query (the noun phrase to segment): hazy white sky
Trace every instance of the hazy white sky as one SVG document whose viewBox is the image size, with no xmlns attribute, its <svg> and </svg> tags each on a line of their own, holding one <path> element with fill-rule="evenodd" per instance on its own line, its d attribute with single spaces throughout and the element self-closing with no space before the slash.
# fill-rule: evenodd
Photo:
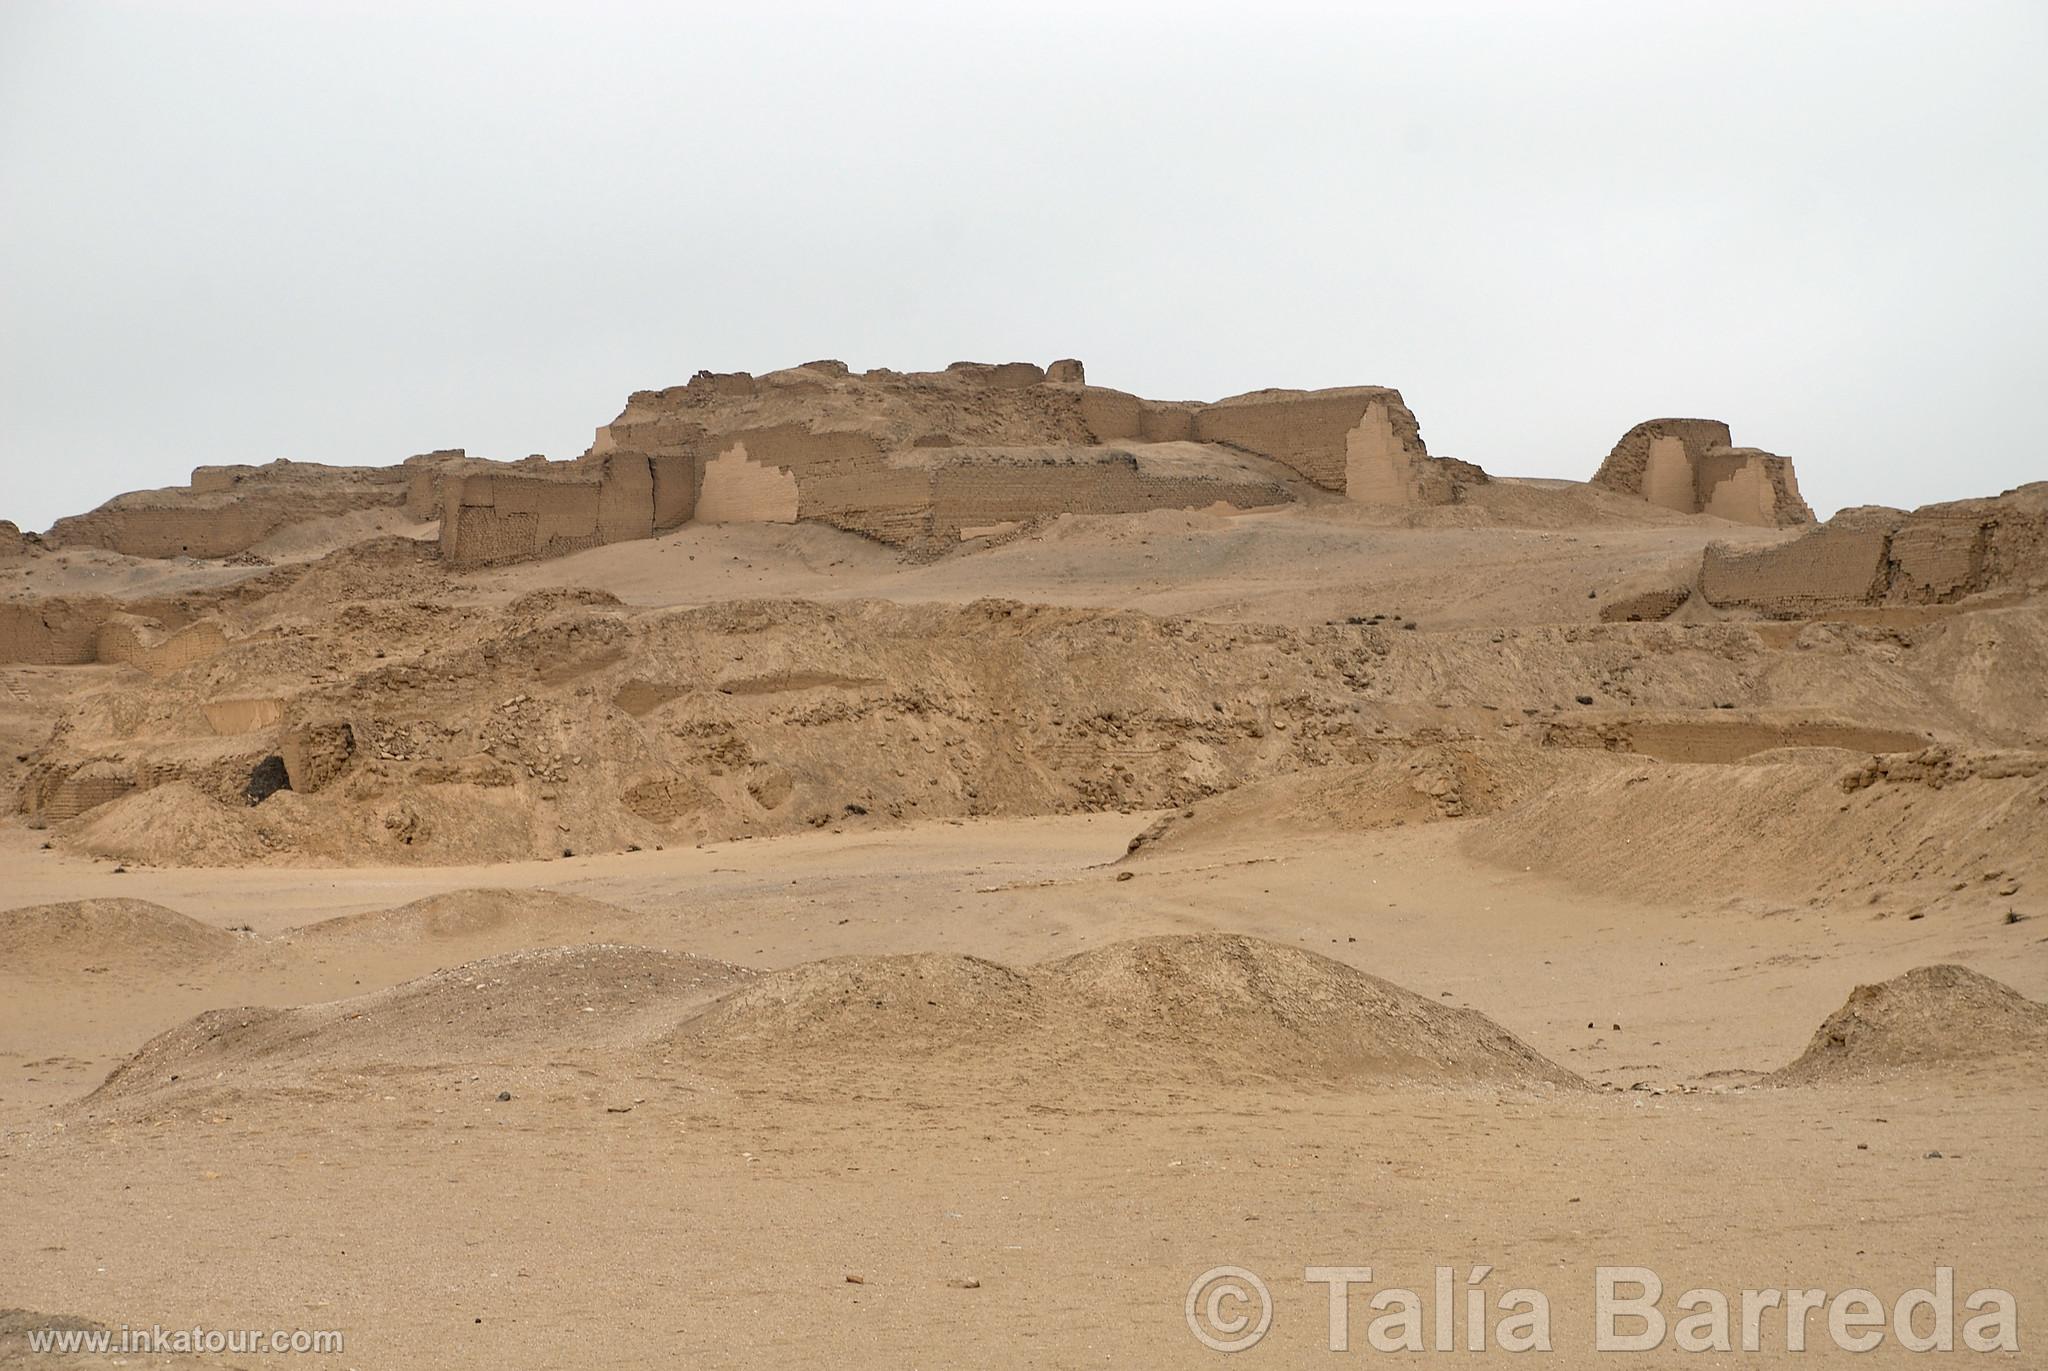
<svg viewBox="0 0 2048 1371">
<path fill-rule="evenodd" d="M 575 455 L 634 389 L 833 355 L 859 367 L 1081 356 L 1093 381 L 1163 398 L 1208 398 L 1265 385 L 1388 384 L 1404 390 L 1432 449 L 1503 473 L 1585 477 L 1630 423 L 1667 413 L 1725 418 L 1739 441 L 1791 455 L 1815 507 L 1959 498 L 2045 477 L 2039 403 L 2048 363 L 2048 6 L 2037 1 L 1889 3 L 1176 3 L 568 5 L 0 2 L 0 515 L 35 529 L 128 488 L 180 483 L 194 464 L 294 459 L 381 464 L 444 445 L 496 457 Z"/>
</svg>

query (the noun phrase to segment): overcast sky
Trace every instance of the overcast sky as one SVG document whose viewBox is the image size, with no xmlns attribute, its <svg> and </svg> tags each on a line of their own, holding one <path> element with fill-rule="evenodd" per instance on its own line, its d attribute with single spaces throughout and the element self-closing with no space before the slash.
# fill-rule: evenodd
<svg viewBox="0 0 2048 1371">
<path fill-rule="evenodd" d="M 859 368 L 1080 356 L 1092 381 L 1162 398 L 1211 398 L 1264 385 L 1392 384 L 1406 393 L 1431 449 L 1507 474 L 1588 477 L 1625 427 L 1654 415 L 1725 418 L 1739 442 L 1789 454 L 1816 509 L 1961 498 L 2048 476 L 2041 433 L 2048 336 L 2048 5 L 2013 3 L 1340 3 L 668 5 L 0 3 L 0 515 L 36 529 L 125 489 L 180 483 L 194 464 L 294 459 L 379 464 L 447 445 L 494 457 L 576 455 L 633 390 L 679 383 L 701 368 L 764 370 L 830 355 Z"/>
</svg>

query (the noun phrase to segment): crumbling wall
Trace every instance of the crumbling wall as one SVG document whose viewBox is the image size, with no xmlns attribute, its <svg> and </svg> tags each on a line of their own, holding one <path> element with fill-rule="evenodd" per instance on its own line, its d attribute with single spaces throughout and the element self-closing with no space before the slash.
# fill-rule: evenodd
<svg viewBox="0 0 2048 1371">
<path fill-rule="evenodd" d="M 926 472 L 894 463 L 874 436 L 851 431 L 815 431 L 801 422 L 731 431 L 713 440 L 715 452 L 702 463 L 695 519 L 705 522 L 772 522 L 819 521 L 899 545 L 916 543 L 929 527 L 930 487 Z"/>
<path fill-rule="evenodd" d="M 93 597 L 50 597 L 0 602 L 0 664 L 72 665 L 105 664 L 132 665 L 158 676 L 212 657 L 227 645 L 226 633 L 218 622 L 207 618 L 167 631 L 159 621 L 127 612 L 124 603 Z"/>
<path fill-rule="evenodd" d="M 1701 512 L 1736 522 L 1766 527 L 1786 527 L 1815 522 L 1811 511 L 1799 493 L 1792 463 L 1788 458 L 1750 447 L 1715 447 L 1703 455 L 1696 470 Z"/>
<path fill-rule="evenodd" d="M 1681 513 L 1706 514 L 1760 527 L 1784 527 L 1813 523 L 1813 514 L 1800 495 L 1790 459 L 1755 448 L 1734 447 L 1728 425 L 1717 420 L 1666 418 L 1637 423 L 1617 442 L 1593 478 L 1593 483 L 1641 498 L 1654 505 Z"/>
<path fill-rule="evenodd" d="M 754 458 L 744 440 L 735 441 L 704 466 L 693 517 L 705 523 L 751 522 L 794 523 L 798 516 L 800 498 L 797 478 L 789 467 Z"/>
<path fill-rule="evenodd" d="M 1922 507 L 1901 519 L 1891 537 L 1886 600 L 1901 603 L 1940 603 L 1987 591 L 2048 588 L 2048 482 L 2030 484 L 1993 498 L 1956 501 Z"/>
<path fill-rule="evenodd" d="M 284 716 L 284 702 L 276 697 L 255 697 L 209 700 L 202 705 L 202 711 L 210 729 L 218 736 L 229 736 L 264 731 L 278 724 Z"/>
<path fill-rule="evenodd" d="M 1778 547 L 1745 552 L 1711 544 L 1702 556 L 1701 593 L 1716 607 L 1753 610 L 1774 617 L 1803 617 L 1828 610 L 1870 605 L 1950 603 L 1985 591 L 2048 589 L 2048 483 L 2034 483 L 1992 498 L 1947 502 L 1907 512 L 1881 508 L 1846 509 L 1825 525 Z"/>
<path fill-rule="evenodd" d="M 1773 617 L 1803 617 L 1828 608 L 1875 602 L 1883 595 L 1889 535 L 1885 529 L 1821 527 L 1793 541 L 1772 548 L 1744 550 L 1713 543 L 1703 553 L 1700 585 L 1705 600 L 1718 607 L 1751 609 Z"/>
<path fill-rule="evenodd" d="M 188 487 L 126 493 L 87 513 L 58 520 L 51 530 L 48 542 L 57 547 L 97 547 L 140 558 L 223 558 L 246 550 L 293 523 L 371 508 L 404 505 L 411 477 L 401 468 L 353 468 L 279 461 L 261 466 L 208 466 L 195 469 Z"/>
<path fill-rule="evenodd" d="M 1193 408 L 1191 436 L 1195 441 L 1224 444 L 1278 461 L 1319 486 L 1366 504 L 1405 506 L 1450 504 L 1458 500 L 1464 487 L 1488 480 L 1473 464 L 1430 457 L 1416 420 L 1397 390 L 1380 387 L 1357 387 L 1312 391 L 1265 390 Z"/>
<path fill-rule="evenodd" d="M 825 359 L 763 376 L 701 372 L 685 386 L 634 393 L 566 480 L 520 481 L 509 473 L 469 472 L 445 479 L 441 536 L 445 561 L 465 567 L 560 553 L 669 530 L 687 522 L 823 522 L 903 547 L 949 546 L 963 529 L 1004 526 L 1048 514 L 1271 503 L 1293 497 L 1277 472 L 1248 476 L 1224 462 L 1155 470 L 1127 451 L 1188 444 L 1264 458 L 1327 489 L 1386 504 L 1446 504 L 1485 475 L 1470 465 L 1429 458 L 1412 415 L 1397 392 L 1376 386 L 1324 391 L 1262 391 L 1210 404 L 1153 401 L 1087 384 L 1078 360 L 1053 364 L 957 362 L 936 373 L 852 372 L 841 362 Z M 979 453 L 949 466 L 923 459 L 936 452 Z"/>
<path fill-rule="evenodd" d="M 277 753 L 281 757 L 292 791 L 310 794 L 330 782 L 346 768 L 355 751 L 355 737 L 351 724 L 340 720 L 298 725 L 285 730 Z"/>
<path fill-rule="evenodd" d="M 1109 388 L 1088 386 L 1079 391 L 1078 413 L 1091 441 L 1098 445 L 1124 442 L 1149 443 L 1193 441 L 1196 413 L 1200 406 L 1190 403 L 1153 401 Z"/>
<path fill-rule="evenodd" d="M 614 453 L 595 460 L 600 463 L 597 509 L 597 541 L 604 544 L 650 538 L 654 532 L 654 488 L 652 468 L 645 455 L 632 453 Z"/>
<path fill-rule="evenodd" d="M 21 790 L 16 804 L 33 829 L 73 819 L 88 810 L 120 798 L 139 788 L 132 766 L 118 759 L 104 758 L 65 768 L 40 768 L 30 773 Z"/>
<path fill-rule="evenodd" d="M 1665 418 L 1646 421 L 1630 428 L 1614 446 L 1593 478 L 1591 483 L 1643 498 L 1654 505 L 1684 513 L 1698 513 L 1700 508 L 1695 470 L 1707 452 L 1717 447 L 1726 448 L 1733 444 L 1729 426 L 1718 420 Z"/>
<path fill-rule="evenodd" d="M 109 614 L 100 624 L 95 638 L 95 660 L 103 663 L 132 665 L 153 675 L 164 675 L 211 658 L 225 649 L 229 642 L 222 626 L 212 619 L 200 620 L 168 633 L 154 621 L 118 612 Z"/>
<path fill-rule="evenodd" d="M 468 458 L 465 448 L 453 448 L 418 454 L 408 458 L 401 464 L 406 474 L 405 512 L 416 523 L 441 518 L 446 495 L 445 484 L 454 475 L 466 468 L 481 466 Z"/>
<path fill-rule="evenodd" d="M 1326 490 L 1346 492 L 1356 460 L 1372 468 L 1370 480 L 1377 497 L 1382 475 L 1396 481 L 1389 465 L 1428 457 L 1415 420 L 1397 392 L 1376 386 L 1316 391 L 1263 390 L 1200 406 L 1195 412 L 1192 436 L 1196 441 L 1226 444 L 1280 461 Z"/>
<path fill-rule="evenodd" d="M 687 454 L 656 454 L 647 456 L 652 480 L 652 524 L 655 532 L 667 532 L 683 525 L 695 517 L 698 496 L 696 461 Z"/>
<path fill-rule="evenodd" d="M 930 534 L 939 546 L 1048 515 L 1130 513 L 1162 508 L 1199 508 L 1222 504 L 1241 509 L 1288 503 L 1293 496 L 1278 479 L 1217 459 L 1213 450 L 1188 444 L 1077 452 L 1070 449 L 978 449 L 950 453 L 932 464 L 930 478 Z"/>
<path fill-rule="evenodd" d="M 473 567 L 544 556 L 557 556 L 600 545 L 600 481 L 493 473 L 458 475 L 447 482 L 439 537 L 443 560 L 453 567 Z"/>
<path fill-rule="evenodd" d="M 40 598 L 28 600 L 0 601 L 0 664 L 63 665 L 86 664 L 97 661 L 97 631 L 111 609 L 107 601 Z"/>
<path fill-rule="evenodd" d="M 264 502 L 233 499 L 206 506 L 108 509 L 57 521 L 51 533 L 59 547 L 94 546 L 141 558 L 220 558 L 242 552 L 298 518 L 315 516 L 292 513 Z"/>
</svg>

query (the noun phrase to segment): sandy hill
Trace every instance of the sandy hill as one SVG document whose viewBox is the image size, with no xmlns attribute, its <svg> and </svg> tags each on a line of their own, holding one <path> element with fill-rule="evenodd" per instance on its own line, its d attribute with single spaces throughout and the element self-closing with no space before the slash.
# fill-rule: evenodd
<svg viewBox="0 0 2048 1371">
<path fill-rule="evenodd" d="M 517 951 L 443 970 L 366 996 L 292 1009 L 245 1007 L 210 1011 L 149 1041 L 82 1104 L 88 1113 L 181 1103 L 209 1106 L 231 1100 L 360 1090 L 369 1077 L 429 1075 L 462 1067 L 511 1064 L 539 1069 L 564 1054 L 614 1048 L 643 1039 L 752 974 L 727 962 L 639 947 L 602 944 Z"/>
<path fill-rule="evenodd" d="M 84 970 L 150 977 L 174 975 L 227 957 L 241 941 L 229 931 L 197 921 L 163 906 L 139 899 L 86 899 L 0 911 L 0 960 L 12 975 L 71 976 Z"/>
<path fill-rule="evenodd" d="M 764 975 L 681 1028 L 669 1044 L 678 1058 L 866 1082 L 897 1077 L 906 1063 L 1017 1084 L 1048 1080 L 1150 1082 L 1184 1090 L 1252 1080 L 1298 1085 L 1421 1084 L 1574 1085 L 1576 1080 L 1476 1011 L 1439 1004 L 1322 955 L 1238 934 L 1162 935 L 1118 944 L 1020 970 L 958 956 L 843 957 Z"/>
<path fill-rule="evenodd" d="M 396 908 L 346 915 L 305 925 L 284 936 L 285 943 L 310 951 L 349 946 L 388 948 L 399 945 L 433 944 L 452 952 L 471 945 L 550 947 L 576 942 L 623 941 L 627 928 L 644 928 L 650 920 L 599 900 L 550 890 L 523 888 L 471 888 L 430 896 Z"/>
<path fill-rule="evenodd" d="M 1925 965 L 1882 983 L 1856 986 L 1843 1006 L 1825 1020 L 1802 1055 L 1771 1078 L 1782 1083 L 1852 1083 L 1908 1071 L 1952 1073 L 1998 1067 L 2038 1076 L 2048 1065 L 2048 1005 L 2029 1000 L 2007 985 L 1957 964 Z"/>
<path fill-rule="evenodd" d="M 1097 1025 L 1094 1031 L 1126 1048 L 1131 1070 L 1184 1070 L 1197 1080 L 1212 1070 L 1261 1077 L 1323 1081 L 1372 1080 L 1572 1085 L 1577 1080 L 1477 1011 L 1441 1004 L 1318 953 L 1236 934 L 1159 936 L 1115 944 L 1046 964 L 1041 976 L 1080 1005 L 1079 1020 Z"/>
<path fill-rule="evenodd" d="M 678 1069 L 746 1079 L 795 1078 L 840 1089 L 903 1088 L 927 1070 L 986 1083 L 1144 1082 L 1191 1090 L 1235 1080 L 1324 1087 L 1370 1084 L 1576 1087 L 1580 1082 L 1476 1011 L 1439 1004 L 1321 955 L 1232 934 L 1146 938 L 1019 970 L 961 955 L 841 956 L 762 975 L 709 959 L 616 945 L 531 950 L 484 959 L 363 996 L 295 1009 L 242 1008 L 210 1011 L 151 1040 L 79 1105 L 86 1115 L 149 1113 L 173 1107 L 211 1108 L 263 1098 L 320 1098 L 416 1081 L 456 1088 L 489 1067 L 491 1080 L 620 1081 Z"/>
</svg>

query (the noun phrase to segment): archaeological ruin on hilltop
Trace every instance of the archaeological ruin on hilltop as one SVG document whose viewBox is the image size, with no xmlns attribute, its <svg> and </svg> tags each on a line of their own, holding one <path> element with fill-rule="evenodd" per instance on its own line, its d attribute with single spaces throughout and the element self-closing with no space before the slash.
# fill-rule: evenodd
<svg viewBox="0 0 2048 1371">
<path fill-rule="evenodd" d="M 818 521 L 924 553 L 1003 534 L 1046 516 L 1222 506 L 1243 509 L 1291 503 L 1306 486 L 1378 503 L 1445 503 L 1485 475 L 1468 464 L 1432 459 L 1399 392 L 1373 386 L 1311 392 L 1263 391 L 1208 404 L 1157 402 L 1085 383 L 1081 362 L 1066 360 L 1051 365 L 958 363 L 939 373 L 851 372 L 838 361 L 817 362 L 764 376 L 703 373 L 683 387 L 635 393 L 581 459 L 562 465 L 434 464 L 414 477 L 411 500 L 440 514 L 442 556 L 453 566 L 472 566 L 560 553 L 659 534 L 688 523 Z"/>
<path fill-rule="evenodd" d="M 272 852 L 445 861 L 759 833 L 841 821 L 1169 806 L 1285 768 L 1371 761 L 1395 736 L 1440 737 L 1447 728 L 1600 752 L 1663 746 L 1693 755 L 1738 741 L 1919 748 L 1890 715 L 1844 724 L 1730 713 L 1750 689 L 1741 619 L 1793 619 L 2027 593 L 2048 580 L 2048 484 L 1915 510 L 1850 509 L 1816 526 L 1786 457 L 1734 444 L 1728 425 L 1695 417 L 1650 420 L 1626 431 L 1587 482 L 1513 480 L 1429 452 L 1416 417 L 1395 389 L 1260 390 L 1212 402 L 1158 401 L 1088 383 L 1077 360 L 858 373 L 828 360 L 762 375 L 701 373 L 684 386 L 635 393 L 574 460 L 487 461 L 446 449 L 380 468 L 293 463 L 199 468 L 188 487 L 129 493 L 38 536 L 0 525 L 0 663 L 113 666 L 43 741 L 14 755 L 16 809 L 36 826 L 92 825 L 117 847 L 205 814 L 211 850 L 236 860 Z M 821 525 L 892 548 L 891 573 L 992 574 L 978 595 L 1009 595 L 1003 557 L 935 564 L 1041 531 L 1052 519 L 1165 510 L 1201 515 L 1168 522 L 1218 540 L 1176 575 L 1240 557 L 1256 581 L 1260 542 L 1302 562 L 1304 598 L 1336 593 L 1321 614 L 1271 640 L 1189 620 L 1053 612 L 987 599 L 950 608 L 751 605 L 703 558 L 588 557 L 541 591 L 516 566 L 707 525 Z M 1384 561 L 1395 529 L 1440 530 L 1446 552 L 1433 580 L 1466 578 L 1459 604 L 1498 593 L 1500 556 L 1527 557 L 1555 539 L 1576 579 L 1505 656 L 1500 633 L 1415 632 Z M 607 563 L 640 565 L 691 611 L 641 614 L 598 586 Z M 1067 532 L 1134 549 L 1162 529 L 1105 518 Z M 1708 678 L 1717 703 L 1708 723 L 1643 710 L 1680 699 Z M 1624 567 L 1572 530 L 1613 530 L 1638 548 Z M 1432 702 L 1425 716 L 1373 716 L 1397 686 Z M 1462 715 L 1450 697 L 1483 679 L 1497 687 Z M 1462 813 L 1459 784 L 1437 777 L 1430 798 Z M 1683 670 L 1660 687 L 1644 648 Z"/>
<path fill-rule="evenodd" d="M 1382 387 L 1256 391 L 1213 402 L 1157 401 L 1087 383 L 1081 362 L 954 364 L 940 372 L 853 371 L 827 360 L 764 375 L 701 373 L 686 385 L 634 394 L 583 455 L 567 462 L 474 460 L 459 450 L 425 453 L 393 468 L 342 468 L 288 463 L 196 469 L 189 488 L 134 493 L 57 524 L 48 541 L 149 557 L 232 557 L 291 523 L 357 509 L 401 505 L 419 520 L 439 519 L 442 558 L 457 567 L 556 555 L 667 532 L 688 523 L 818 521 L 924 553 L 1002 534 L 1046 516 L 1220 506 L 1242 510 L 1296 502 L 1318 491 L 1385 506 L 1449 505 L 1489 477 L 1474 464 L 1432 456 L 1400 392 Z M 1812 521 L 1785 457 L 1731 445 L 1726 424 L 1667 418 L 1632 428 L 1601 466 L 1595 482 L 1665 508 L 1769 527 Z"/>
<path fill-rule="evenodd" d="M 196 468 L 188 486 L 128 493 L 37 536 L 0 523 L 0 563 L 52 550 L 96 548 L 134 557 L 267 561 L 255 550 L 294 530 L 383 518 L 427 532 L 427 552 L 452 571 L 560 556 L 703 524 L 812 522 L 851 531 L 921 558 L 1002 541 L 1061 515 L 1117 515 L 1164 509 L 1240 511 L 1351 503 L 1410 520 L 1456 505 L 1485 520 L 1497 484 L 1476 464 L 1429 454 L 1417 419 L 1394 388 L 1263 389 L 1211 402 L 1159 401 L 1088 383 L 1079 360 L 956 364 L 937 372 L 853 371 L 839 361 L 818 361 L 764 375 L 702 372 L 685 385 L 636 393 L 576 459 L 478 460 L 459 448 L 425 453 L 382 468 L 292 462 Z M 1610 621 L 1666 619 L 1685 605 L 1780 618 L 1863 604 L 1948 602 L 2014 580 L 2048 541 L 2041 488 L 1910 511 L 1853 508 L 1816 529 L 1788 458 L 1735 443 L 1725 422 L 1663 417 L 1629 428 L 1579 491 L 1650 519 L 1688 515 L 1757 528 L 1811 531 L 1777 545 L 1710 546 L 1688 575 L 1601 602 L 1597 615 Z M 129 663 L 160 671 L 211 656 L 224 643 L 221 626 L 200 609 L 75 595 L 0 599 L 0 661 Z"/>
</svg>

